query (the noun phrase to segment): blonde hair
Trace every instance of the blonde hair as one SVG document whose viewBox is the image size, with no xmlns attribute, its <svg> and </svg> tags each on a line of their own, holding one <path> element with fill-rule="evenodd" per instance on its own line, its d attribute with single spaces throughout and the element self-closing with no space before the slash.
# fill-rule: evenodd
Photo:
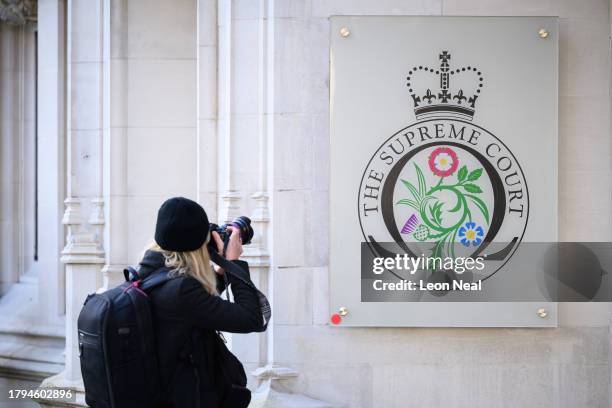
<svg viewBox="0 0 612 408">
<path fill-rule="evenodd" d="M 153 240 L 146 249 L 156 251 L 162 253 L 165 259 L 165 266 L 171 269 L 171 274 L 178 275 L 185 275 L 190 276 L 199 281 L 207 292 L 213 295 L 218 295 L 216 287 L 216 276 L 211 263 L 207 247 L 208 240 L 210 239 L 210 233 L 209 236 L 200 248 L 192 251 L 181 252 L 164 250 Z"/>
</svg>

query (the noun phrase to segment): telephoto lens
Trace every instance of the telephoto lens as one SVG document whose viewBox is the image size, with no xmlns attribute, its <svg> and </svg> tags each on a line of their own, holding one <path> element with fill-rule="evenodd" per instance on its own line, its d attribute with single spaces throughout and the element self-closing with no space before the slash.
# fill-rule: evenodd
<svg viewBox="0 0 612 408">
<path fill-rule="evenodd" d="M 250 243 L 252 239 L 254 234 L 254 230 L 251 226 L 251 220 L 246 216 L 240 216 L 233 221 L 230 225 L 239 229 L 242 242 L 243 245 L 246 245 Z"/>
<path fill-rule="evenodd" d="M 229 224 L 224 224 L 220 226 L 211 222 L 210 227 L 210 232 L 215 231 L 219 234 L 222 241 L 226 243 L 231 233 L 227 228 L 229 227 L 236 228 L 240 231 L 240 235 L 243 246 L 250 243 L 253 237 L 254 233 L 253 229 L 251 226 L 251 220 L 246 216 L 241 216 L 236 218 Z"/>
</svg>

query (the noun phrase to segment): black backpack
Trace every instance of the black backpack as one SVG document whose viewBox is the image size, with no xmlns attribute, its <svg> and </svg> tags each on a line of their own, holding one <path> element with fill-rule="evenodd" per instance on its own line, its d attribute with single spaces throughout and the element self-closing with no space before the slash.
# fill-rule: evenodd
<svg viewBox="0 0 612 408">
<path fill-rule="evenodd" d="M 78 318 L 78 340 L 81 370 L 85 388 L 85 398 L 88 405 L 95 408 L 152 407 L 159 400 L 162 389 L 158 365 L 150 304 L 148 293 L 151 289 L 168 281 L 168 270 L 161 269 L 142 280 L 128 281 L 108 291 L 89 295 L 86 300 Z M 129 272 L 125 271 L 127 281 Z M 136 271 L 129 268 L 130 273 Z"/>
<path fill-rule="evenodd" d="M 91 294 L 87 297 L 78 319 L 78 334 L 81 370 L 85 388 L 86 403 L 93 408 L 152 407 L 160 400 L 164 389 L 159 372 L 150 302 L 148 292 L 169 280 L 168 270 L 163 268 L 141 279 L 137 270 L 130 267 L 124 271 L 126 282 L 115 288 L 102 293 Z M 212 373 L 218 373 L 215 383 L 221 407 L 239 408 L 248 406 L 252 394 L 246 387 L 247 380 L 243 365 L 227 348 L 223 339 L 218 333 L 212 332 L 206 343 L 211 346 L 203 357 Z M 266 329 L 271 316 L 270 306 L 265 296 L 255 286 L 241 268 L 222 258 L 217 261 L 224 266 L 226 271 L 253 289 L 258 295 Z M 197 379 L 199 375 L 191 351 L 188 343 L 184 350 L 188 358 L 182 362 L 193 365 Z M 206 335 L 196 331 L 191 337 L 191 346 L 200 343 Z"/>
</svg>

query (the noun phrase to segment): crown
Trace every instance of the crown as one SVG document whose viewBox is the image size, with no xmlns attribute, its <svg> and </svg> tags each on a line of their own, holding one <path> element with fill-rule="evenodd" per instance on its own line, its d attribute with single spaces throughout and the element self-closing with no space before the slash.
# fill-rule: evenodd
<svg viewBox="0 0 612 408">
<path fill-rule="evenodd" d="M 472 120 L 475 110 L 475 104 L 483 86 L 483 75 L 476 67 L 468 66 L 450 70 L 449 63 L 451 55 L 448 51 L 444 51 L 439 55 L 440 67 L 435 69 L 427 66 L 415 66 L 409 72 L 407 78 L 407 85 L 414 104 L 414 111 L 417 119 L 424 119 L 439 116 L 450 116 Z"/>
</svg>

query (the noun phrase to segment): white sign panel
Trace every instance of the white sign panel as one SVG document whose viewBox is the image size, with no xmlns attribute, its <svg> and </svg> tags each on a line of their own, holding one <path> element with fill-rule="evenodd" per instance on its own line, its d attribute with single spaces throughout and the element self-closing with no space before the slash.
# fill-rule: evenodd
<svg viewBox="0 0 612 408">
<path fill-rule="evenodd" d="M 534 258 L 525 259 L 527 243 L 555 242 L 557 238 L 557 133 L 558 21 L 552 17 L 344 17 L 331 18 L 331 198 L 330 299 L 334 325 L 352 326 L 557 326 L 556 305 L 528 294 L 538 291 L 537 284 L 517 284 L 531 278 Z M 440 294 L 443 287 L 437 276 L 448 276 L 448 270 L 465 285 Z M 489 297 L 462 298 L 462 290 L 481 291 L 487 286 Z M 464 275 L 466 259 L 487 264 Z M 421 265 L 410 272 L 409 263 L 420 259 Z M 503 300 L 505 292 L 524 295 Z M 422 286 L 409 287 L 408 279 Z"/>
</svg>

